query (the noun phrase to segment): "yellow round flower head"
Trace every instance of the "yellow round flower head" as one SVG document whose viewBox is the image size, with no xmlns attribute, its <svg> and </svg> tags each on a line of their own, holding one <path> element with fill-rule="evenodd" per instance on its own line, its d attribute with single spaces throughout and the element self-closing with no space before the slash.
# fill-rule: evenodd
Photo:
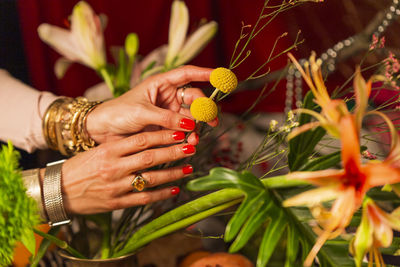
<svg viewBox="0 0 400 267">
<path fill-rule="evenodd" d="M 207 97 L 201 97 L 196 99 L 192 102 L 192 103 L 190 107 L 190 111 L 192 115 L 196 120 L 205 122 L 209 122 L 213 120 L 217 117 L 218 111 L 217 105 L 214 101 Z"/>
<path fill-rule="evenodd" d="M 230 70 L 226 68 L 220 67 L 215 69 L 211 72 L 210 79 L 210 83 L 216 88 L 224 93 L 229 93 L 233 91 L 237 86 L 238 83 L 236 75 Z"/>
</svg>

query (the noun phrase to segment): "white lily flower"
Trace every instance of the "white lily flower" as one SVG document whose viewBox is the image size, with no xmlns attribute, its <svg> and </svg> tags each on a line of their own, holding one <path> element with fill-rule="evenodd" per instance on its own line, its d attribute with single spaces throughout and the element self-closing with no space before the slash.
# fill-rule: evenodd
<svg viewBox="0 0 400 267">
<path fill-rule="evenodd" d="M 169 42 L 167 55 L 164 64 L 167 69 L 172 69 L 184 64 L 192 59 L 205 47 L 215 34 L 217 30 L 217 22 L 212 21 L 202 26 L 198 29 L 187 39 L 186 38 L 189 21 L 189 13 L 186 4 L 182 1 L 178 0 L 174 0 L 171 11 L 171 16 L 169 28 Z"/>
<path fill-rule="evenodd" d="M 38 32 L 41 39 L 52 47 L 58 52 L 65 57 L 59 60 L 56 64 L 56 74 L 62 76 L 71 62 L 78 62 L 96 70 L 103 68 L 106 64 L 106 56 L 105 52 L 103 31 L 99 16 L 95 14 L 90 5 L 83 1 L 81 1 L 75 5 L 71 17 L 71 30 L 64 29 L 53 25 L 46 24 L 41 24 L 38 28 Z"/>
</svg>

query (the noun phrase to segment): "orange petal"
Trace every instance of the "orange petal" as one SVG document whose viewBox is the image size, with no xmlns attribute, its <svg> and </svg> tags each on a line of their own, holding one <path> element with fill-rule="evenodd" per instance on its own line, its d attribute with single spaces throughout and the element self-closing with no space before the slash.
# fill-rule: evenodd
<svg viewBox="0 0 400 267">
<path fill-rule="evenodd" d="M 382 186 L 386 184 L 392 184 L 399 183 L 400 181 L 400 170 L 389 165 L 390 164 L 384 163 L 374 162 L 370 162 L 365 165 L 361 167 L 364 174 L 366 173 L 368 186 L 373 187 L 378 186 Z"/>
<path fill-rule="evenodd" d="M 374 234 L 373 232 L 375 242 L 377 242 L 378 246 L 387 247 L 392 243 L 393 236 L 393 232 L 391 228 L 386 222 L 386 218 L 385 218 L 387 214 L 383 212 L 380 208 L 371 202 L 372 203 L 367 205 L 367 212 L 369 220 L 373 229 Z"/>
<path fill-rule="evenodd" d="M 360 168 L 360 149 L 358 133 L 353 117 L 353 116 L 350 115 L 342 117 L 340 121 L 340 129 L 341 139 L 342 153 L 341 152 L 343 165 L 345 168 L 350 164 L 355 164 L 354 168 Z"/>
<path fill-rule="evenodd" d="M 362 119 L 364 115 L 368 105 L 368 100 L 371 89 L 371 82 L 370 80 L 367 84 L 361 74 L 360 67 L 357 67 L 355 74 L 355 77 L 353 81 L 353 86 L 355 91 L 356 101 L 356 106 L 355 111 L 357 127 L 359 130 L 361 127 Z"/>
<path fill-rule="evenodd" d="M 328 169 L 326 170 L 315 171 L 305 172 L 295 172 L 287 174 L 286 177 L 288 179 L 293 179 L 304 180 L 315 185 L 321 186 L 334 185 L 341 183 L 342 178 L 344 174 L 344 170 L 338 170 Z"/>
<path fill-rule="evenodd" d="M 386 123 L 388 127 L 391 134 L 391 149 L 389 154 L 385 162 L 392 164 L 398 168 L 400 167 L 400 147 L 399 136 L 395 127 L 392 122 L 386 115 L 381 112 L 377 111 L 370 111 L 372 112 L 368 112 L 368 114 L 372 114 L 380 116 Z"/>
<path fill-rule="evenodd" d="M 344 228 L 348 225 L 355 211 L 359 207 L 356 207 L 355 191 L 355 187 L 349 187 L 344 189 L 340 195 L 333 204 L 331 209 L 331 213 L 336 216 L 331 220 L 330 224 L 326 226 L 327 229 Z"/>
<path fill-rule="evenodd" d="M 315 189 L 309 190 L 307 191 L 285 200 L 282 204 L 287 207 L 290 206 L 314 206 L 322 202 L 328 201 L 337 198 L 342 192 L 339 188 L 339 186 L 332 186 L 328 187 L 323 187 Z"/>
</svg>

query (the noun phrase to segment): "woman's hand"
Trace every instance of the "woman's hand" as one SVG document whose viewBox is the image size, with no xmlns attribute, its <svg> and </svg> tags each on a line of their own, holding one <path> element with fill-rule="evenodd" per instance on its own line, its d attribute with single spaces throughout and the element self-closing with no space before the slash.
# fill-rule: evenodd
<svg viewBox="0 0 400 267">
<path fill-rule="evenodd" d="M 193 81 L 209 81 L 209 77 L 212 69 L 192 66 L 185 66 L 167 72 L 150 77 L 120 97 L 111 100 L 101 104 L 97 107 L 88 115 L 87 122 L 87 129 L 91 137 L 98 143 L 103 143 L 114 140 L 118 140 L 133 133 L 136 133 L 151 125 L 160 126 L 166 129 L 185 131 L 191 131 L 195 128 L 195 124 L 190 114 L 189 109 L 181 107 L 182 101 L 181 89 L 178 88 Z M 190 105 L 194 99 L 205 96 L 199 88 L 186 88 L 184 96 L 184 104 Z M 193 144 L 197 136 L 193 135 L 188 140 L 189 143 Z M 216 120 L 208 124 L 212 126 L 218 125 Z"/>
<path fill-rule="evenodd" d="M 139 205 L 143 205 L 172 197 L 180 192 L 178 187 L 170 187 L 150 191 L 149 188 L 182 178 L 193 171 L 192 167 L 188 165 L 158 170 L 144 170 L 154 166 L 192 156 L 195 152 L 195 148 L 192 144 L 181 143 L 184 139 L 184 133 L 170 130 L 138 133 L 129 137 L 103 144 L 91 150 L 79 154 L 67 160 L 62 166 L 62 189 L 64 205 L 67 213 L 84 214 L 99 213 Z M 133 192 L 132 181 L 139 170 L 146 182 L 145 191 L 141 192 Z"/>
</svg>

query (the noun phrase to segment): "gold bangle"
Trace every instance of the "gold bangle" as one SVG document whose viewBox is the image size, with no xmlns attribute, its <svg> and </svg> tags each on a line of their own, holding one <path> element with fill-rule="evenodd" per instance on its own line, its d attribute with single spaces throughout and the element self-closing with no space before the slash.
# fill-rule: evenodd
<svg viewBox="0 0 400 267">
<path fill-rule="evenodd" d="M 72 155 L 92 148 L 96 145 L 94 140 L 91 139 L 86 129 L 86 122 L 88 114 L 101 102 L 90 102 L 85 98 L 79 97 L 75 99 L 71 98 L 60 98 L 53 102 L 46 111 L 43 122 L 43 132 L 49 148 L 60 151 L 64 155 Z"/>
<path fill-rule="evenodd" d="M 33 199 L 35 200 L 39 213 L 41 219 L 47 223 L 48 219 L 44 210 L 42 195 L 42 191 L 39 174 L 39 169 L 29 169 L 31 170 L 26 170 L 22 171 L 22 175 L 25 188 L 27 189 L 26 193 Z"/>
</svg>

